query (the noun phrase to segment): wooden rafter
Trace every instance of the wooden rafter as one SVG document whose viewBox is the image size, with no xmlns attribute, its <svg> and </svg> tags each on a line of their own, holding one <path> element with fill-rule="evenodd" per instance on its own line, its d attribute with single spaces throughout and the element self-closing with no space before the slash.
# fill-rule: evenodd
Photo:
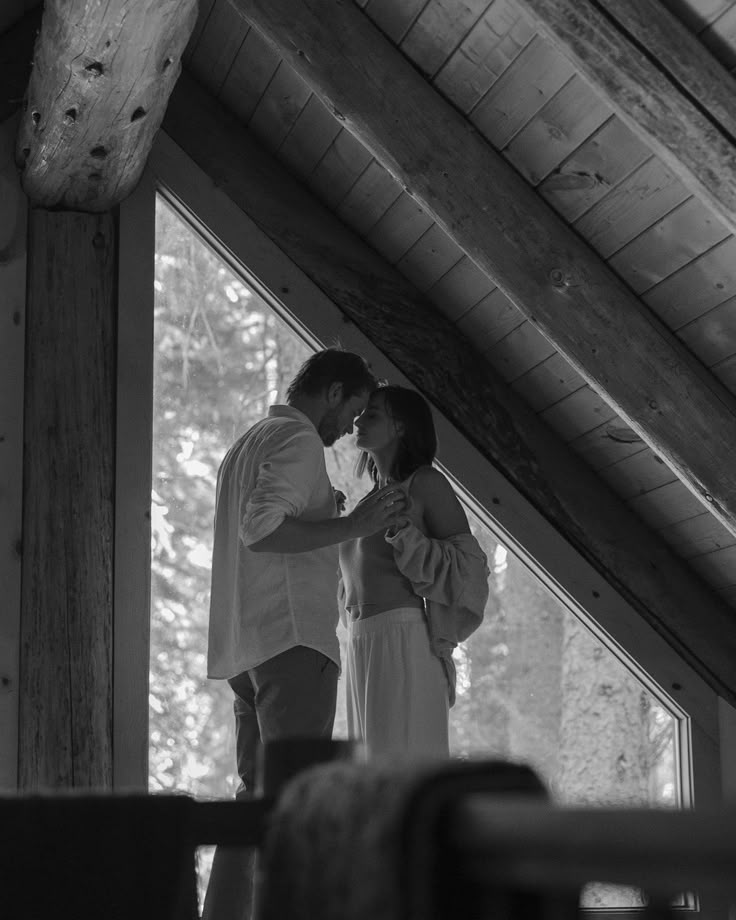
<svg viewBox="0 0 736 920">
<path fill-rule="evenodd" d="M 652 149 L 692 193 L 712 207 L 736 232 L 736 81 L 691 32 L 657 0 L 515 0 L 543 34 L 549 38 L 603 96 L 617 114 Z"/>
<path fill-rule="evenodd" d="M 736 700 L 733 664 L 736 654 L 732 611 L 677 559 L 568 447 L 561 442 L 471 348 L 455 327 L 372 249 L 351 232 L 261 148 L 241 126 L 185 73 L 172 95 L 163 126 L 166 132 L 302 271 L 309 277 L 455 426 L 600 573 L 606 578 L 712 687 L 729 700 Z M 595 597 L 590 598 L 590 610 L 595 616 Z"/>
<path fill-rule="evenodd" d="M 196 22 L 197 0 L 163 3 L 158 0 L 113 0 L 104 4 L 86 0 L 46 0 L 16 150 L 24 190 L 37 206 L 56 209 L 106 211 L 132 192 L 139 179 L 170 94 L 182 67 L 179 61 Z"/>
<path fill-rule="evenodd" d="M 526 317 L 539 328 L 593 388 L 621 415 L 732 533 L 736 534 L 736 469 L 730 460 L 736 441 L 736 414 L 732 395 L 690 356 L 684 347 L 603 262 L 449 103 L 444 100 L 354 4 L 328 0 L 232 0 L 237 9 L 254 25 L 319 96 L 465 252 L 492 278 Z"/>
</svg>

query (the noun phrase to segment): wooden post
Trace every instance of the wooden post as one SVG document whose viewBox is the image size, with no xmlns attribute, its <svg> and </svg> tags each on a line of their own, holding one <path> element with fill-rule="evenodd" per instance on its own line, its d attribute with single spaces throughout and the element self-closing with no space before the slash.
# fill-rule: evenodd
<svg viewBox="0 0 736 920">
<path fill-rule="evenodd" d="M 26 791 L 42 788 L 110 788 L 112 773 L 112 579 L 115 403 L 114 399 L 116 220 L 112 215 L 31 210 L 29 232 L 24 431 L 24 483 L 19 744 L 19 787 Z"/>
</svg>

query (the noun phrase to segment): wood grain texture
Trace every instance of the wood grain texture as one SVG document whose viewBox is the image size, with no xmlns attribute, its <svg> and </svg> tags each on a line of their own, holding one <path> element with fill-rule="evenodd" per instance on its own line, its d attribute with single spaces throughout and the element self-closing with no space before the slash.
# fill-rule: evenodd
<svg viewBox="0 0 736 920">
<path fill-rule="evenodd" d="M 240 6 L 243 13 L 275 46 L 381 163 L 408 188 L 426 212 L 480 266 L 627 423 L 634 428 L 716 515 L 736 534 L 736 470 L 729 460 L 731 445 L 736 442 L 736 414 L 733 397 L 710 378 L 668 330 L 658 325 L 629 290 L 517 175 L 421 77 L 353 5 L 321 0 L 312 3 L 256 0 Z"/>
<path fill-rule="evenodd" d="M 679 19 L 668 10 L 660 0 L 602 0 L 602 8 L 620 27 L 624 33 L 632 37 L 639 46 L 643 46 L 656 66 L 667 73 L 678 88 L 685 93 L 712 119 L 718 123 L 730 138 L 736 139 L 736 80 Z"/>
<path fill-rule="evenodd" d="M 736 152 L 733 133 L 712 115 L 704 102 L 697 102 L 679 88 L 679 77 L 666 71 L 661 64 L 662 57 L 669 53 L 669 46 L 645 50 L 594 5 L 584 0 L 517 0 L 520 6 L 576 67 L 601 93 L 618 114 L 651 148 L 691 191 L 736 229 Z M 693 72 L 692 82 L 711 83 L 713 79 L 702 67 L 688 59 L 683 65 Z M 733 104 L 726 95 L 724 102 L 733 114 Z M 670 53 L 678 54 L 679 46 Z"/>
<path fill-rule="evenodd" d="M 41 32 L 37 40 L 24 115 L 19 131 L 16 152 L 24 189 L 33 202 L 43 207 L 105 212 L 132 191 L 141 174 L 170 93 L 181 69 L 181 56 L 196 22 L 197 0 L 163 4 L 155 0 L 117 0 L 104 4 L 91 4 L 86 0 L 49 0 L 45 4 Z"/>
<path fill-rule="evenodd" d="M 0 311 L 0 584 L 2 588 L 2 602 L 0 606 L 0 758 L 0 794 L 13 794 L 17 791 L 18 746 L 19 668 L 21 597 L 22 478 L 23 472 L 23 397 L 26 273 L 27 202 L 22 191 L 14 164 L 13 151 L 18 119 L 17 115 L 0 125 L 0 199 L 3 203 L 0 213 L 0 289 L 3 293 Z"/>
<path fill-rule="evenodd" d="M 20 789 L 110 788 L 112 777 L 112 578 L 115 404 L 113 378 L 115 363 L 114 331 L 115 321 L 116 222 L 112 216 L 32 210 L 29 219 L 29 269 L 24 436 L 24 490 L 20 677 L 21 681 L 19 781 Z"/>
<path fill-rule="evenodd" d="M 618 118 L 613 117 L 602 126 L 600 130 L 579 147 L 542 182 L 538 190 L 557 212 L 571 222 L 587 211 L 651 156 L 644 144 Z"/>
<path fill-rule="evenodd" d="M 713 686 L 730 699 L 736 698 L 732 664 L 736 650 L 731 610 L 687 571 L 666 545 L 655 538 L 509 388 L 502 385 L 461 334 L 395 270 L 353 234 L 254 143 L 253 139 L 190 80 L 183 78 L 172 97 L 165 121 L 165 131 L 302 271 L 417 386 L 454 425 L 617 590 Z"/>
<path fill-rule="evenodd" d="M 438 90 L 462 111 L 467 113 L 472 109 L 533 38 L 534 29 L 512 0 L 494 0 L 489 9 L 439 71 L 433 81 Z"/>
</svg>

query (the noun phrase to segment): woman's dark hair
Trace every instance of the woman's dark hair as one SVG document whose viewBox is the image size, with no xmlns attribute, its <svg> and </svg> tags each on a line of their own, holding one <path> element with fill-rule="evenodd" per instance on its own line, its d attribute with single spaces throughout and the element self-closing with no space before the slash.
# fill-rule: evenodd
<svg viewBox="0 0 736 920">
<path fill-rule="evenodd" d="M 312 396 L 318 395 L 335 382 L 343 384 L 343 399 L 347 399 L 364 390 L 373 390 L 377 385 L 377 381 L 364 358 L 354 353 L 336 348 L 328 348 L 316 353 L 305 361 L 291 382 L 286 393 L 287 401 L 300 394 Z"/>
<path fill-rule="evenodd" d="M 396 385 L 382 385 L 373 390 L 371 397 L 380 394 L 384 397 L 384 406 L 387 413 L 394 421 L 403 424 L 403 429 L 390 474 L 391 478 L 398 481 L 404 480 L 422 465 L 432 465 L 437 449 L 437 438 L 431 410 L 426 400 L 418 392 Z M 374 484 L 378 481 L 378 472 L 370 454 L 364 451 L 360 456 L 356 465 L 356 472 L 359 477 L 367 470 Z"/>
</svg>

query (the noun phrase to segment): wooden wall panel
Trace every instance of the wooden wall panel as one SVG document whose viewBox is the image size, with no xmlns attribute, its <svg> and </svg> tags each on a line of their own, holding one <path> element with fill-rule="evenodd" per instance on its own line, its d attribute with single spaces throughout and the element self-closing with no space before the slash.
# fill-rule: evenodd
<svg viewBox="0 0 736 920">
<path fill-rule="evenodd" d="M 20 679 L 21 683 L 19 781 L 23 790 L 74 788 L 110 789 L 112 778 L 112 582 L 115 401 L 114 397 L 117 227 L 112 215 L 32 210 L 29 221 L 27 356 L 25 376 L 23 553 Z"/>
<path fill-rule="evenodd" d="M 0 124 L 0 199 L 3 203 L 0 213 L 0 394 L 0 583 L 2 594 L 0 605 L 0 764 L 0 793 L 13 793 L 17 790 L 20 625 L 21 601 L 23 432 L 23 402 L 26 260 L 27 202 L 20 186 L 13 153 L 18 121 L 17 117 Z"/>
</svg>

